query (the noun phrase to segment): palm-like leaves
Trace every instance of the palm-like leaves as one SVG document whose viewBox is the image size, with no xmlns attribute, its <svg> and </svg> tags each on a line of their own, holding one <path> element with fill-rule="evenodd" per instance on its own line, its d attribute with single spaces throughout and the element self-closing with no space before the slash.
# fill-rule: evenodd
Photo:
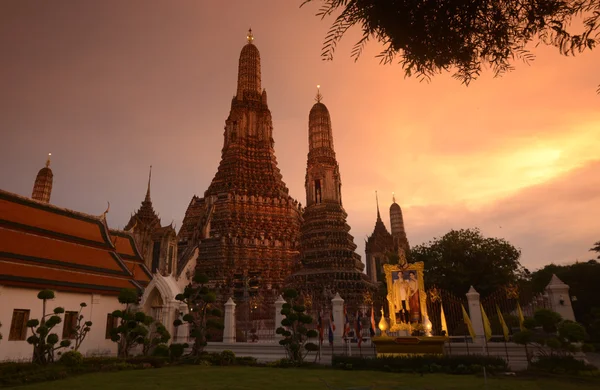
<svg viewBox="0 0 600 390">
<path fill-rule="evenodd" d="M 322 51 L 323 60 L 332 60 L 338 43 L 351 27 L 359 25 L 363 33 L 362 37 L 353 47 L 351 55 L 357 61 L 371 37 L 385 47 L 378 56 L 383 64 L 389 64 L 398 59 L 407 76 L 415 75 L 422 80 L 428 80 L 435 74 L 455 68 L 454 77 L 467 85 L 481 74 L 483 66 L 490 66 L 496 77 L 514 69 L 511 62 L 517 57 L 530 64 L 534 57 L 525 47 L 532 41 L 557 47 L 562 55 L 572 55 L 593 49 L 600 38 L 600 0 L 545 0 L 541 1 L 523 0 L 425 0 L 416 2 L 412 0 L 320 0 L 322 4 L 316 15 L 323 19 L 339 11 L 325 38 Z M 572 33 L 571 21 L 576 17 L 583 18 L 584 31 L 577 34 Z M 302 6 L 316 0 L 304 0 Z"/>
</svg>

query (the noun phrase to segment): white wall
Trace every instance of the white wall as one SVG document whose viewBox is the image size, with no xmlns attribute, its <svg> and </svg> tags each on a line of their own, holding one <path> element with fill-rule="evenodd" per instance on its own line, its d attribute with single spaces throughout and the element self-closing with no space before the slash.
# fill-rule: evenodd
<svg viewBox="0 0 600 390">
<path fill-rule="evenodd" d="M 47 302 L 47 312 L 51 312 L 56 307 L 62 307 L 67 311 L 79 311 L 81 302 L 88 304 L 82 311 L 85 321 L 92 321 L 91 331 L 87 335 L 79 350 L 83 355 L 98 354 L 104 354 L 117 355 L 117 345 L 109 339 L 105 339 L 107 320 L 107 315 L 115 310 L 125 308 L 118 301 L 116 296 L 97 295 L 55 291 L 55 299 Z M 0 332 L 4 335 L 0 343 L 0 361 L 9 360 L 31 360 L 33 347 L 25 341 L 9 341 L 9 336 L 13 312 L 14 309 L 21 309 L 30 310 L 29 319 L 41 319 L 42 309 L 42 301 L 37 298 L 38 289 L 17 288 L 0 285 L 0 321 L 2 325 Z M 62 339 L 64 321 L 54 328 L 52 333 L 56 333 Z M 31 336 L 31 329 L 27 330 L 27 337 Z M 60 316 L 64 320 L 64 315 Z"/>
</svg>

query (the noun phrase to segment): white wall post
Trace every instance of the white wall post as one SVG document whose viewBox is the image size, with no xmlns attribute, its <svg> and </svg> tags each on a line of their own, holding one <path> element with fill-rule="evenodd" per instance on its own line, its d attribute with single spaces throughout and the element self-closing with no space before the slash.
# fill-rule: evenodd
<svg viewBox="0 0 600 390">
<path fill-rule="evenodd" d="M 545 290 L 548 294 L 550 306 L 551 309 L 561 315 L 563 319 L 573 321 L 575 321 L 575 318 L 569 293 L 569 286 L 563 282 L 554 274 L 553 275 L 548 285 Z"/>
<path fill-rule="evenodd" d="M 482 316 L 480 304 L 480 294 L 471 286 L 469 290 L 466 294 L 468 302 L 468 306 L 469 316 L 475 333 L 477 337 L 477 340 L 473 340 L 473 342 L 483 341 L 485 336 Z"/>
<path fill-rule="evenodd" d="M 225 304 L 224 323 L 224 328 L 223 343 L 234 343 L 236 340 L 235 310 L 236 305 L 233 301 L 231 296 Z"/>
<path fill-rule="evenodd" d="M 344 342 L 342 339 L 345 322 L 343 311 L 344 300 L 340 297 L 339 293 L 336 293 L 335 297 L 331 300 L 332 304 L 333 316 L 335 325 L 334 338 L 334 344 L 343 344 Z"/>
</svg>

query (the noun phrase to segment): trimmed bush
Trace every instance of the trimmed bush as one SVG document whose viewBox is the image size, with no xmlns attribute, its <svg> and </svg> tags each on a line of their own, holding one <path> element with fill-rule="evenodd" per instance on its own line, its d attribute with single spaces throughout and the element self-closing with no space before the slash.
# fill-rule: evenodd
<svg viewBox="0 0 600 390">
<path fill-rule="evenodd" d="M 225 350 L 221 352 L 220 357 L 220 361 L 221 365 L 230 365 L 234 364 L 236 360 L 235 353 L 229 350 Z"/>
<path fill-rule="evenodd" d="M 160 344 L 156 346 L 152 352 L 152 356 L 155 357 L 169 357 L 170 351 L 170 347 L 165 344 Z"/>
<path fill-rule="evenodd" d="M 489 371 L 496 372 L 506 371 L 508 368 L 507 363 L 501 358 L 475 355 L 465 356 L 451 356 L 426 355 L 422 356 L 398 357 L 387 357 L 371 358 L 340 356 L 333 356 L 331 365 L 335 368 L 358 370 L 366 370 L 395 372 L 416 373 L 443 372 L 451 374 L 470 374 L 479 373 L 485 366 Z"/>
<path fill-rule="evenodd" d="M 531 369 L 560 374 L 566 373 L 575 374 L 587 371 L 596 371 L 597 369 L 595 366 L 587 364 L 583 361 L 577 359 L 572 356 L 559 356 L 556 355 L 552 356 L 541 356 L 531 363 Z"/>
<path fill-rule="evenodd" d="M 77 351 L 70 351 L 63 353 L 60 357 L 59 362 L 64 365 L 68 367 L 73 367 L 78 366 L 82 364 L 84 360 L 82 354 Z"/>
</svg>

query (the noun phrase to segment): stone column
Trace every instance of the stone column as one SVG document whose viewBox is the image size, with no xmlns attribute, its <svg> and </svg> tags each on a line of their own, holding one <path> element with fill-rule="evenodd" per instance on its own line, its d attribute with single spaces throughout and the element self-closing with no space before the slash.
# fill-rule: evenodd
<svg viewBox="0 0 600 390">
<path fill-rule="evenodd" d="M 236 340 L 235 310 L 236 305 L 233 301 L 231 296 L 225 304 L 224 323 L 224 328 L 223 343 L 234 343 Z"/>
<path fill-rule="evenodd" d="M 466 295 L 468 302 L 468 310 L 470 319 L 475 333 L 478 339 L 473 342 L 484 341 L 484 329 L 482 315 L 480 305 L 480 295 L 472 285 Z"/>
<path fill-rule="evenodd" d="M 277 330 L 277 328 L 282 327 L 281 322 L 284 318 L 284 317 L 281 313 L 282 307 L 286 302 L 280 294 L 278 298 L 275 302 L 275 330 Z M 282 338 L 282 336 L 276 334 L 275 340 L 276 339 Z"/>
<path fill-rule="evenodd" d="M 551 279 L 545 290 L 547 291 L 550 307 L 551 309 L 561 315 L 563 319 L 568 320 L 575 321 L 575 318 L 569 293 L 569 286 L 563 282 L 554 274 Z"/>
<path fill-rule="evenodd" d="M 344 300 L 340 297 L 339 293 L 336 293 L 335 297 L 331 300 L 332 304 L 332 308 L 334 321 L 336 328 L 334 332 L 334 344 L 342 344 L 343 342 L 342 338 L 343 334 L 343 330 L 345 322 L 343 311 Z"/>
</svg>

